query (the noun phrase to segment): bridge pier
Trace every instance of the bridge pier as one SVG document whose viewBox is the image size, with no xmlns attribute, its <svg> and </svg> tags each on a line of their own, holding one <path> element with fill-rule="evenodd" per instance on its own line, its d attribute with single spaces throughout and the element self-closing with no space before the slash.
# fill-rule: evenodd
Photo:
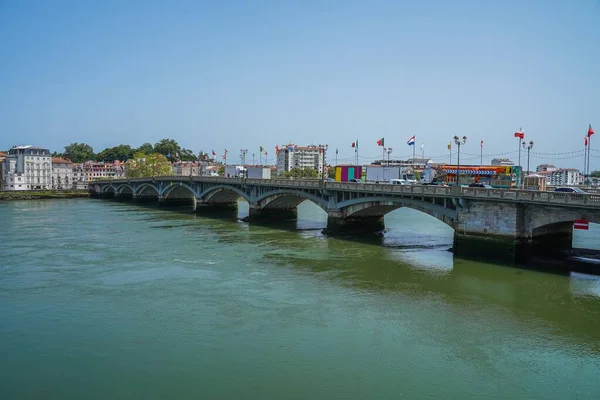
<svg viewBox="0 0 600 400">
<path fill-rule="evenodd" d="M 335 211 L 334 213 L 329 213 L 327 220 L 327 226 L 323 231 L 324 234 L 332 235 L 371 234 L 381 233 L 385 229 L 384 216 L 370 216 L 348 217 L 339 216 Z"/>
<path fill-rule="evenodd" d="M 288 221 L 297 219 L 297 208 L 261 208 L 255 205 L 249 205 L 249 215 L 242 220 L 248 222 L 268 223 L 272 223 Z"/>
<path fill-rule="evenodd" d="M 158 203 L 159 207 L 178 207 L 191 206 L 195 212 L 197 206 L 197 199 L 194 197 L 180 198 L 162 197 L 162 196 L 158 198 Z"/>
<path fill-rule="evenodd" d="M 133 199 L 133 193 L 129 192 L 127 193 L 115 193 L 114 197 L 115 197 L 116 200 L 123 201 L 132 201 Z"/>
<path fill-rule="evenodd" d="M 133 202 L 138 203 L 156 203 L 158 202 L 158 198 L 157 196 L 153 196 L 137 195 L 135 193 L 132 197 Z"/>
</svg>

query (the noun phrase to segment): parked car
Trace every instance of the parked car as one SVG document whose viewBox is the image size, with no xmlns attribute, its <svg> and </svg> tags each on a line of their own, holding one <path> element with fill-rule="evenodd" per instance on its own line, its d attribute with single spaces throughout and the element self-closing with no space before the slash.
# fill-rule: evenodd
<svg viewBox="0 0 600 400">
<path fill-rule="evenodd" d="M 481 188 L 492 189 L 493 187 L 487 184 L 483 183 L 472 183 L 468 185 L 468 187 L 479 188 Z"/>
<path fill-rule="evenodd" d="M 364 183 L 362 179 L 353 179 L 349 180 L 349 182 L 354 183 Z"/>
<path fill-rule="evenodd" d="M 588 193 L 579 188 L 573 187 L 557 187 L 559 188 L 555 188 L 555 192 L 577 193 L 580 194 L 584 194 Z"/>
<path fill-rule="evenodd" d="M 410 184 L 407 180 L 401 179 L 392 179 L 388 182 L 391 184 L 409 185 Z"/>
</svg>

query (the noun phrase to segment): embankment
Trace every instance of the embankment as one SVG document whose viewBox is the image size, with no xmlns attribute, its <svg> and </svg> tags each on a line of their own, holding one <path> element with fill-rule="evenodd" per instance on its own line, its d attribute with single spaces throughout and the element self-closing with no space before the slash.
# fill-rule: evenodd
<svg viewBox="0 0 600 400">
<path fill-rule="evenodd" d="M 54 199 L 77 198 L 85 198 L 89 197 L 89 192 L 86 190 L 66 190 L 64 191 L 0 191 L 0 201 L 32 200 L 43 199 Z"/>
</svg>

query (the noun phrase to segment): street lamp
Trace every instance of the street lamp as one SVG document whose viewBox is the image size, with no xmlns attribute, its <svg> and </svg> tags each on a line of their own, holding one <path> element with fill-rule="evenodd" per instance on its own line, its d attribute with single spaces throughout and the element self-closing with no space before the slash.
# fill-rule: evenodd
<svg viewBox="0 0 600 400">
<path fill-rule="evenodd" d="M 388 147 L 384 148 L 384 151 L 387 155 L 387 164 L 389 167 L 390 163 L 390 155 L 393 149 L 391 147 Z"/>
<path fill-rule="evenodd" d="M 529 165 L 530 159 L 530 151 L 533 147 L 535 142 L 531 141 L 527 145 L 524 141 L 522 144 L 523 149 L 526 150 L 527 150 L 527 173 L 529 173 L 530 163 Z"/>
<path fill-rule="evenodd" d="M 246 156 L 248 152 L 248 150 L 246 149 L 241 149 L 240 152 L 240 156 L 242 165 L 245 165 L 246 163 Z"/>
<path fill-rule="evenodd" d="M 318 147 L 320 148 L 320 152 L 322 155 L 322 177 L 323 181 L 326 177 L 325 174 L 325 152 L 327 151 L 328 147 L 327 143 L 326 145 L 319 145 Z"/>
<path fill-rule="evenodd" d="M 457 174 L 456 172 L 457 180 L 456 178 L 457 185 L 460 185 L 459 179 L 460 171 L 460 147 L 465 144 L 467 140 L 467 136 L 463 136 L 462 139 L 455 135 L 453 139 L 458 148 L 457 153 Z"/>
</svg>

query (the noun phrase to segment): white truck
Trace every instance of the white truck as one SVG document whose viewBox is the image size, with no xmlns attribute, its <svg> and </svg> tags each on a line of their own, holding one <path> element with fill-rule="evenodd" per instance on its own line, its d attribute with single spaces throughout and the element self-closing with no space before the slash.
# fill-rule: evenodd
<svg viewBox="0 0 600 400">
<path fill-rule="evenodd" d="M 400 180 L 405 181 L 410 184 L 417 182 L 414 175 L 409 168 L 405 167 L 370 166 L 367 167 L 366 180 L 367 182 L 376 183 L 397 183 L 396 181 Z"/>
<path fill-rule="evenodd" d="M 232 166 L 226 166 L 225 169 L 225 177 L 245 177 L 247 172 L 246 168 L 242 166 L 230 165 Z"/>
</svg>

